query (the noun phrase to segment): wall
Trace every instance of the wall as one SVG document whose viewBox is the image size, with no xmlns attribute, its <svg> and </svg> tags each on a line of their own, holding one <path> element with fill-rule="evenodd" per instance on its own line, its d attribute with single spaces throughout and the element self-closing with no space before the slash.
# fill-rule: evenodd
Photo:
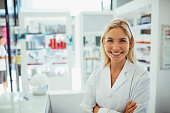
<svg viewBox="0 0 170 113">
<path fill-rule="evenodd" d="M 157 76 L 157 88 L 156 95 L 157 93 L 156 98 L 156 113 L 170 113 L 170 86 L 169 88 L 170 84 L 169 85 L 170 77 L 170 70 L 166 71 L 159 70 Z M 161 25 L 163 24 L 170 25 L 170 7 L 169 9 L 170 4 L 170 0 L 159 0 L 159 18 L 158 22 L 159 28 L 158 26 L 159 33 L 158 37 L 160 40 L 161 32 Z"/>
<path fill-rule="evenodd" d="M 153 23 L 151 31 L 152 33 L 152 43 L 151 55 L 152 60 L 151 63 L 151 91 L 150 108 L 149 113 L 169 113 L 170 111 L 170 94 L 169 96 L 170 90 L 169 84 L 170 78 L 170 74 L 169 76 L 170 70 L 160 70 L 160 51 L 161 45 L 160 41 L 161 35 L 161 25 L 163 24 L 170 25 L 170 8 L 169 10 L 170 1 L 168 0 L 152 0 L 152 23 Z"/>
</svg>

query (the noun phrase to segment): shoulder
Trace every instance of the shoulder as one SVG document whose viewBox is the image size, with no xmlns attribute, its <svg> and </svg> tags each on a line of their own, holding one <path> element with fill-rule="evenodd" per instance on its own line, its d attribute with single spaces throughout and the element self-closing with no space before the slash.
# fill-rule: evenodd
<svg viewBox="0 0 170 113">
<path fill-rule="evenodd" d="M 148 72 L 135 63 L 131 63 L 128 59 L 126 62 L 124 72 L 126 69 L 126 72 L 131 72 L 129 73 L 135 77 L 139 76 L 145 73 L 146 73 Z"/>
<path fill-rule="evenodd" d="M 106 68 L 99 67 L 99 68 L 92 72 L 92 73 L 89 78 L 90 79 L 96 79 L 96 77 L 99 77 L 101 73 L 103 73 L 104 70 L 106 70 Z"/>
<path fill-rule="evenodd" d="M 109 67 L 106 67 L 102 68 L 104 67 L 99 67 L 99 68 L 94 71 L 93 71 L 88 80 L 88 82 L 96 81 L 97 77 L 98 79 L 101 78 L 101 75 L 106 74 L 108 71 Z"/>
<path fill-rule="evenodd" d="M 148 72 L 139 66 L 140 65 L 134 64 L 135 70 L 136 73 L 141 74 L 147 73 Z"/>
<path fill-rule="evenodd" d="M 139 80 L 144 79 L 146 79 L 144 80 L 149 79 L 148 71 L 145 70 L 136 64 L 133 64 L 134 70 L 134 78 L 137 80 L 141 79 Z"/>
</svg>

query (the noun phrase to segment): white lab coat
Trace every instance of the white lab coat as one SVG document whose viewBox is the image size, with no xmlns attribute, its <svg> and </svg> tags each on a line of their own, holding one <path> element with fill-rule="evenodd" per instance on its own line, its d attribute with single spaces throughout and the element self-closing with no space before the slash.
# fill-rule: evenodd
<svg viewBox="0 0 170 113">
<path fill-rule="evenodd" d="M 149 85 L 150 81 L 149 77 L 146 71 L 142 69 L 138 66 L 136 64 L 132 64 L 129 60 L 126 60 L 126 62 L 124 66 L 112 88 L 111 89 L 111 84 L 110 67 L 101 68 L 92 74 L 88 81 L 88 82 L 84 99 L 80 105 L 82 109 L 82 113 L 93 113 L 93 109 L 96 104 L 97 104 L 101 107 L 98 112 L 99 113 L 124 113 L 125 111 L 126 106 L 129 101 L 132 100 L 137 103 L 137 107 L 134 112 L 135 113 L 147 113 L 149 97 L 150 97 Z"/>
<path fill-rule="evenodd" d="M 0 57 L 3 57 L 8 56 L 7 53 L 7 51 L 6 51 L 4 46 L 2 44 L 0 47 Z M 5 71 L 6 69 L 6 64 L 5 59 L 0 59 L 0 71 Z"/>
</svg>

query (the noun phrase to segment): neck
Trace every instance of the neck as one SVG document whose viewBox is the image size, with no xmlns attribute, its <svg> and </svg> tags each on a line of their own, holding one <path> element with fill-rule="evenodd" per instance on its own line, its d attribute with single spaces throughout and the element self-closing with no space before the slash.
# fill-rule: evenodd
<svg viewBox="0 0 170 113">
<path fill-rule="evenodd" d="M 111 62 L 110 68 L 111 74 L 118 73 L 120 73 L 123 68 L 124 65 L 126 61 L 126 59 L 125 59 L 120 62 Z"/>
</svg>

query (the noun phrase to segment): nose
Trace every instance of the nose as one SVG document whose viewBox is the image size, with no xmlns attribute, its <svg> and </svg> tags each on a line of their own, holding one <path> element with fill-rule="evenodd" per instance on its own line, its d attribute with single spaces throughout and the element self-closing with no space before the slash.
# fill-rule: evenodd
<svg viewBox="0 0 170 113">
<path fill-rule="evenodd" d="M 115 42 L 111 45 L 113 50 L 118 51 L 120 48 L 120 46 L 118 42 Z"/>
</svg>

